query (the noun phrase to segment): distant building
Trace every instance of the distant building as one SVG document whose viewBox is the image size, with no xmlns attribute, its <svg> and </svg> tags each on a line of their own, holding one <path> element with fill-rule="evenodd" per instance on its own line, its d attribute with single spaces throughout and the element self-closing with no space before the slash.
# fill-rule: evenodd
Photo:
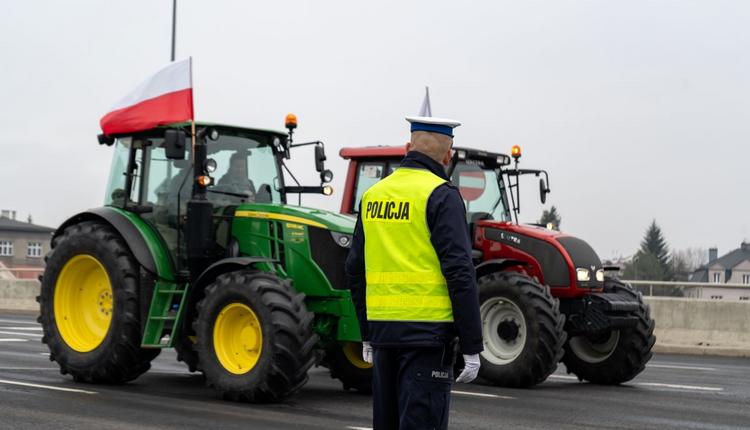
<svg viewBox="0 0 750 430">
<path fill-rule="evenodd" d="M 748 290 L 740 289 L 721 288 L 719 285 L 715 288 L 703 288 L 702 298 L 722 299 L 727 298 L 745 300 L 750 300 L 750 243 L 743 241 L 738 248 L 718 258 L 718 248 L 710 248 L 708 263 L 698 268 L 690 277 L 689 281 L 717 284 L 743 284 L 748 286 Z"/>
<path fill-rule="evenodd" d="M 41 270 L 16 270 L 20 269 L 44 269 L 44 255 L 49 252 L 51 236 L 55 229 L 26 222 L 16 220 L 16 211 L 8 210 L 1 210 L 0 215 L 0 267 L 4 266 L 14 275 L 19 278 L 36 278 Z"/>
</svg>

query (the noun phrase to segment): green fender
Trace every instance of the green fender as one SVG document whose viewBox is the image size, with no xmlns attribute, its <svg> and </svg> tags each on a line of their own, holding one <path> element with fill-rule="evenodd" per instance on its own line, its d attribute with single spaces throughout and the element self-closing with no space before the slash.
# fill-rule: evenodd
<svg viewBox="0 0 750 430">
<path fill-rule="evenodd" d="M 148 224 L 135 214 L 116 207 L 100 207 L 79 213 L 68 219 L 53 233 L 53 240 L 63 232 L 68 226 L 82 222 L 94 220 L 103 222 L 109 225 L 118 232 L 125 241 L 139 264 L 147 271 L 161 280 L 169 282 L 174 282 L 174 271 L 169 253 L 159 234 Z"/>
</svg>

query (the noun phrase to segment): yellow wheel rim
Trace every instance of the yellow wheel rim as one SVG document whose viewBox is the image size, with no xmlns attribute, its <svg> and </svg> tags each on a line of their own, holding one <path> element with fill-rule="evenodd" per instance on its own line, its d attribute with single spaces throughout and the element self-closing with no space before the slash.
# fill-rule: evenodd
<svg viewBox="0 0 750 430">
<path fill-rule="evenodd" d="M 88 255 L 78 255 L 69 260 L 63 267 L 56 281 L 54 295 L 54 311 L 55 321 L 59 332 L 65 343 L 73 350 L 84 353 L 91 351 L 98 347 L 106 337 L 112 319 L 113 307 L 113 291 L 109 277 L 104 267 L 95 257 Z"/>
<path fill-rule="evenodd" d="M 345 356 L 350 363 L 354 366 L 361 369 L 370 369 L 373 365 L 363 360 L 362 353 L 362 344 L 354 342 L 345 342 L 343 346 L 343 351 Z"/>
<path fill-rule="evenodd" d="M 241 303 L 231 303 L 223 308 L 215 320 L 213 333 L 214 349 L 217 357 L 222 366 L 231 373 L 239 375 L 247 373 L 255 367 L 261 355 L 263 339 L 260 323 L 256 315 L 249 306 Z"/>
</svg>

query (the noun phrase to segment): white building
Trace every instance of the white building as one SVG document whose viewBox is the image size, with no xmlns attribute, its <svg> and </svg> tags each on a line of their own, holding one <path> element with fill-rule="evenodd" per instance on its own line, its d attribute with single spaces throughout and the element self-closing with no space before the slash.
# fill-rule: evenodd
<svg viewBox="0 0 750 430">
<path fill-rule="evenodd" d="M 690 277 L 690 282 L 701 282 L 717 284 L 717 288 L 702 287 L 700 297 L 708 299 L 719 299 L 750 300 L 750 243 L 743 241 L 739 248 L 719 257 L 717 248 L 709 248 L 709 260 L 707 264 L 697 269 Z M 748 289 L 721 287 L 720 284 L 739 284 L 748 285 Z"/>
</svg>

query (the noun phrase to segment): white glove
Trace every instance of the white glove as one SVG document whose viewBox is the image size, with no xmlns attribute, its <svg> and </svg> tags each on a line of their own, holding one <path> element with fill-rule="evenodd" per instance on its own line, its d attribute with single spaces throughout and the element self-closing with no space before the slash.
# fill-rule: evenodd
<svg viewBox="0 0 750 430">
<path fill-rule="evenodd" d="M 374 363 L 373 362 L 373 349 L 370 343 L 371 342 L 362 342 L 362 356 L 364 361 L 370 364 Z"/>
<path fill-rule="evenodd" d="M 461 374 L 457 377 L 456 382 L 461 383 L 469 383 L 477 377 L 480 366 L 480 361 L 479 354 L 467 355 L 465 354 L 463 355 L 465 366 Z"/>
</svg>

